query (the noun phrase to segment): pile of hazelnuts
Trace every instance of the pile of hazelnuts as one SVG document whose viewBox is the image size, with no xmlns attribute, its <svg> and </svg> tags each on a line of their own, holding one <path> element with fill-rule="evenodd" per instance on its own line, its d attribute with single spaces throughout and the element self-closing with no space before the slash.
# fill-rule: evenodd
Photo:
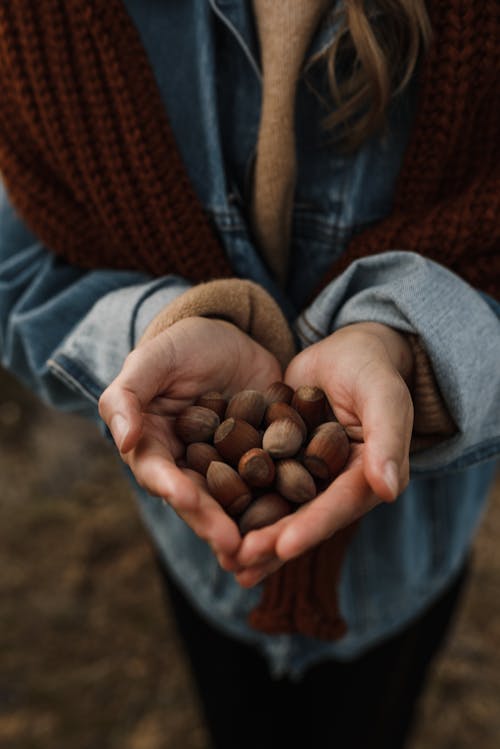
<svg viewBox="0 0 500 749">
<path fill-rule="evenodd" d="M 178 415 L 175 421 L 175 433 L 186 446 L 185 465 L 204 476 L 210 493 L 238 523 L 241 534 L 273 523 L 294 511 L 298 505 L 310 501 L 320 492 L 343 470 L 350 454 L 350 440 L 343 426 L 335 419 L 324 392 L 318 387 L 302 386 L 295 390 L 281 382 L 275 382 L 264 392 L 249 389 L 240 391 L 227 400 L 219 392 L 208 392 Z"/>
</svg>

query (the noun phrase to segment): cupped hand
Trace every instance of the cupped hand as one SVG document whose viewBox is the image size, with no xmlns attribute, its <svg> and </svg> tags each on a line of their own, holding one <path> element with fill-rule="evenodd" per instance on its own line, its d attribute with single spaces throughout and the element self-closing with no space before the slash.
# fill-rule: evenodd
<svg viewBox="0 0 500 749">
<path fill-rule="evenodd" d="M 184 448 L 175 434 L 173 426 L 176 415 L 206 392 L 213 390 L 229 395 L 246 388 L 264 390 L 268 385 L 282 377 L 280 366 L 273 355 L 232 324 L 221 320 L 193 317 L 179 321 L 153 338 L 142 343 L 129 354 L 120 373 L 101 396 L 99 403 L 100 415 L 109 428 L 123 459 L 130 467 L 138 483 L 150 493 L 167 501 L 197 535 L 208 542 L 226 569 L 238 570 L 233 557 L 242 541 L 236 524 L 207 492 L 205 484 L 195 473 L 175 464 L 183 457 Z"/>
<path fill-rule="evenodd" d="M 293 359 L 285 374 L 285 381 L 294 388 L 307 384 L 319 386 L 324 390 L 339 422 L 362 435 L 363 441 L 353 446 L 347 466 L 328 488 L 313 500 L 272 526 L 251 532 L 245 538 L 236 557 L 242 569 L 237 574 L 238 581 L 245 586 L 252 586 L 279 567 L 283 562 L 301 554 L 361 517 L 382 501 L 392 501 L 403 491 L 409 481 L 409 448 L 413 422 L 413 407 L 408 385 L 412 375 L 413 361 L 410 347 L 404 336 L 391 328 L 378 323 L 358 323 L 340 329 L 322 341 L 304 350 Z"/>
</svg>

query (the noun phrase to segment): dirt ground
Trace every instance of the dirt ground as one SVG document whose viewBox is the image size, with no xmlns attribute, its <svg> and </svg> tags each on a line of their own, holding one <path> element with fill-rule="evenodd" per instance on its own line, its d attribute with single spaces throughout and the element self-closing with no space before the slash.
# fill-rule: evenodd
<svg viewBox="0 0 500 749">
<path fill-rule="evenodd" d="M 208 743 L 178 641 L 165 610 L 148 540 L 141 525 L 119 463 L 92 426 L 75 417 L 59 414 L 40 405 L 7 375 L 0 371 L 0 748 L 5 749 L 208 749 Z M 419 710 L 419 720 L 409 749 L 498 749 L 500 742 L 500 482 L 498 482 L 475 546 L 473 573 L 458 621 L 443 653 L 435 667 Z"/>
</svg>

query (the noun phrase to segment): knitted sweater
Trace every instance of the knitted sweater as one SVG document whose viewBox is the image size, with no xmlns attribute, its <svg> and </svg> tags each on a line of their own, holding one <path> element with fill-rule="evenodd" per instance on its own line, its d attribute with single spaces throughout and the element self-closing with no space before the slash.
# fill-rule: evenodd
<svg viewBox="0 0 500 749">
<path fill-rule="evenodd" d="M 0 4 L 0 169 L 14 205 L 35 234 L 54 252 L 82 267 L 140 268 L 156 274 L 176 272 L 196 282 L 232 274 L 216 234 L 190 184 L 141 41 L 121 0 L 19 0 Z M 323 284 L 358 257 L 397 248 L 416 251 L 449 267 L 475 286 L 495 295 L 499 289 L 500 117 L 500 12 L 497 0 L 444 0 L 432 4 L 431 15 L 434 31 L 432 47 L 421 67 L 419 104 L 413 132 L 400 173 L 392 211 L 386 219 L 355 237 L 341 260 L 332 267 Z"/>
</svg>

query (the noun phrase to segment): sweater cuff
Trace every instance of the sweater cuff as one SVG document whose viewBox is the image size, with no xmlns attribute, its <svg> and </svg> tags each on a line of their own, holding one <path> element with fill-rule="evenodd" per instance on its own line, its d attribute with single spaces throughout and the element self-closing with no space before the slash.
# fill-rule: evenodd
<svg viewBox="0 0 500 749">
<path fill-rule="evenodd" d="M 412 350 L 414 363 L 412 390 L 412 395 L 414 407 L 414 421 L 411 448 L 412 452 L 424 449 L 450 437 L 458 431 L 450 415 L 438 386 L 429 358 L 419 338 L 414 335 L 407 335 L 407 339 Z"/>
<path fill-rule="evenodd" d="M 157 314 L 146 329 L 139 343 L 152 339 L 161 332 L 175 323 L 187 317 L 206 317 L 222 319 L 232 323 L 273 354 L 277 359 L 284 371 L 296 352 L 293 335 L 285 317 L 274 299 L 261 287 L 253 282 L 239 279 L 221 279 L 197 285 L 183 293 Z"/>
</svg>

